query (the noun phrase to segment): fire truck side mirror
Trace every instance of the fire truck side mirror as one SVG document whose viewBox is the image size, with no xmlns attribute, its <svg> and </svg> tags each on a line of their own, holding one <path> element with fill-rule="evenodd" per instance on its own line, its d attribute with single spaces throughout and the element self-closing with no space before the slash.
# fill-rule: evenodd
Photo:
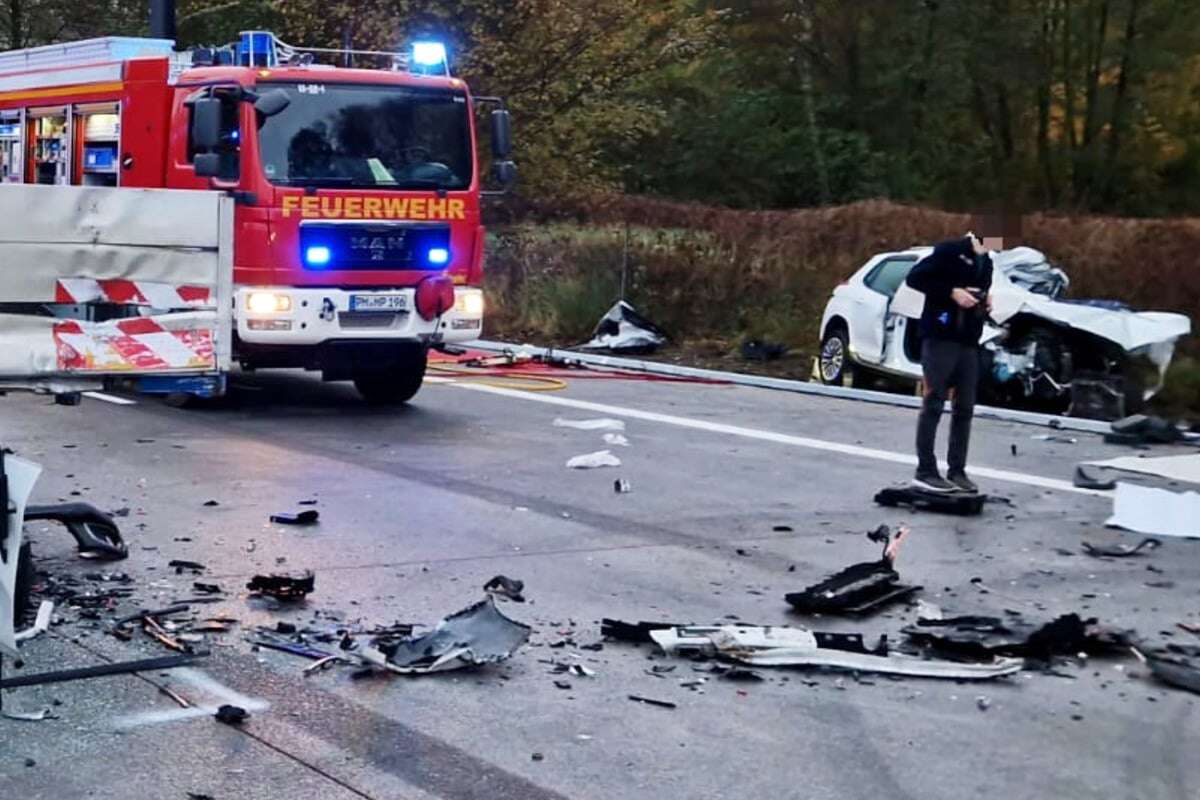
<svg viewBox="0 0 1200 800">
<path fill-rule="evenodd" d="M 220 141 L 222 110 L 221 101 L 215 98 L 198 98 L 192 104 L 191 127 L 191 136 L 192 144 L 195 150 L 203 152 L 216 148 Z"/>
<path fill-rule="evenodd" d="M 504 161 L 510 156 L 512 148 L 512 142 L 510 116 L 508 111 L 504 109 L 496 109 L 491 112 L 491 145 L 493 155 L 496 161 Z"/>
<path fill-rule="evenodd" d="M 216 153 L 197 153 L 194 157 L 193 164 L 194 172 L 197 177 L 202 177 L 215 178 L 220 175 L 221 167 L 220 155 Z"/>
<path fill-rule="evenodd" d="M 254 104 L 255 111 L 264 118 L 277 115 L 288 107 L 291 101 L 286 91 L 276 89 L 268 92 L 258 97 Z"/>
<path fill-rule="evenodd" d="M 514 162 L 510 160 L 493 162 L 493 178 L 499 185 L 505 188 L 509 187 L 515 182 L 517 175 L 517 168 Z"/>
</svg>

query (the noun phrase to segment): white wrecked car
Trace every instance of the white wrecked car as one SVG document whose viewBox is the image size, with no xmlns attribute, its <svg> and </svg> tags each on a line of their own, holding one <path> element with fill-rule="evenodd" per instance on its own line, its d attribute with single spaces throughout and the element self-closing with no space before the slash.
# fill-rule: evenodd
<svg viewBox="0 0 1200 800">
<path fill-rule="evenodd" d="M 993 252 L 993 313 L 981 336 L 985 362 L 981 371 L 981 398 L 994 402 L 1036 406 L 1057 411 L 1069 409 L 1082 415 L 1115 417 L 1134 412 L 1160 388 L 1177 340 L 1191 332 L 1191 321 L 1184 315 L 1160 312 L 1135 312 L 1118 302 L 1065 299 L 1068 275 L 1048 262 L 1044 254 L 1030 247 Z M 850 278 L 835 289 L 822 317 L 818 370 L 822 382 L 840 385 L 851 368 L 914 381 L 920 378 L 918 323 L 925 297 L 904 283 L 910 269 L 933 250 L 930 246 L 875 255 Z"/>
</svg>

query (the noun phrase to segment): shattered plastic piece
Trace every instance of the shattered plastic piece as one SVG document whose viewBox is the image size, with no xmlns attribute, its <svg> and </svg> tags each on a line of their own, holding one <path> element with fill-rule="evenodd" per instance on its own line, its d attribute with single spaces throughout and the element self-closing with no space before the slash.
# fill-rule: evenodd
<svg viewBox="0 0 1200 800">
<path fill-rule="evenodd" d="M 882 526 L 867 535 L 874 541 L 883 543 L 883 554 L 879 560 L 854 564 L 802 591 L 785 594 L 785 600 L 797 611 L 808 614 L 837 613 L 859 614 L 867 612 L 915 593 L 922 587 L 900 584 L 900 576 L 893 566 L 899 545 L 909 532 L 909 528 L 901 528 L 893 541 L 887 526 Z"/>
<path fill-rule="evenodd" d="M 1121 647 L 1127 640 L 1125 635 L 1097 627 L 1095 619 L 1082 620 L 1077 613 L 1063 615 L 1041 626 L 1018 619 L 1003 620 L 997 617 L 967 615 L 934 620 L 920 618 L 916 624 L 905 627 L 902 632 L 914 642 L 957 657 L 983 659 L 999 656 L 1019 656 L 1047 662 L 1055 655 L 1075 655 L 1079 653 L 1105 653 Z"/>
<path fill-rule="evenodd" d="M 491 596 L 444 619 L 429 633 L 362 650 L 361 656 L 365 662 L 402 674 L 439 672 L 477 665 L 497 663 L 506 659 L 529 638 L 532 628 L 504 616 L 495 606 Z"/>
<path fill-rule="evenodd" d="M 194 590 L 203 594 L 219 594 L 223 591 L 219 585 L 200 582 L 194 582 L 193 585 Z"/>
<path fill-rule="evenodd" d="M 209 499 L 209 500 L 204 502 L 202 506 L 209 507 L 216 507 L 220 505 L 218 501 Z"/>
<path fill-rule="evenodd" d="M 45 707 L 37 711 L 31 712 L 26 712 L 0 711 L 0 716 L 11 720 L 20 721 L 35 722 L 59 718 L 52 711 L 51 707 Z"/>
<path fill-rule="evenodd" d="M 625 479 L 618 479 L 614 481 L 614 492 L 619 494 L 630 493 L 631 491 L 631 485 L 629 481 Z"/>
<path fill-rule="evenodd" d="M 176 574 L 182 574 L 183 570 L 190 570 L 196 572 L 200 572 L 206 569 L 205 565 L 198 562 L 183 560 L 172 560 L 168 563 L 168 567 L 176 570 Z"/>
<path fill-rule="evenodd" d="M 34 625 L 30 628 L 15 634 L 14 639 L 18 642 L 31 639 L 48 630 L 50 624 L 54 606 L 53 602 L 49 601 L 42 601 L 39 606 Z"/>
<path fill-rule="evenodd" d="M 578 348 L 582 350 L 606 349 L 618 353 L 643 354 L 652 352 L 667 340 L 666 333 L 636 312 L 630 304 L 624 301 L 618 301 L 604 316 L 595 328 L 592 339 Z"/>
<path fill-rule="evenodd" d="M 1080 488 L 1103 491 L 1114 490 L 1117 481 L 1103 477 L 1099 471 L 1081 463 L 1076 468 L 1073 480 L 1073 485 Z"/>
<path fill-rule="evenodd" d="M 261 637 L 251 640 L 252 644 L 270 649 L 288 653 L 317 661 L 327 659 L 335 655 L 331 653 L 299 643 Z"/>
<path fill-rule="evenodd" d="M 929 511 L 966 516 L 980 514 L 986 501 L 986 496 L 981 494 L 951 493 L 938 493 L 923 491 L 911 486 L 885 487 L 875 495 L 874 501 L 878 504 L 888 507 L 906 506 L 916 510 Z"/>
<path fill-rule="evenodd" d="M 613 619 L 604 618 L 601 622 L 601 635 L 614 640 L 637 644 L 646 643 L 654 643 L 651 633 L 660 630 L 667 630 L 683 626 L 673 623 L 641 622 L 631 623 Z"/>
<path fill-rule="evenodd" d="M 250 715 L 246 710 L 240 707 L 228 704 L 220 706 L 213 716 L 220 722 L 230 725 L 241 725 Z"/>
<path fill-rule="evenodd" d="M 588 431 L 624 431 L 626 426 L 623 420 L 604 418 L 581 420 L 573 420 L 561 418 L 556 418 L 553 422 L 554 427 L 563 427 Z"/>
<path fill-rule="evenodd" d="M 1101 461 L 1088 462 L 1086 466 L 1101 469 L 1107 469 L 1149 475 L 1183 483 L 1200 484 L 1200 453 L 1193 454 L 1153 457 L 1124 456 Z"/>
<path fill-rule="evenodd" d="M 1110 527 L 1115 527 L 1149 535 L 1200 538 L 1200 493 L 1193 491 L 1178 493 L 1163 489 L 1122 482 L 1117 484 L 1112 516 L 1104 523 Z"/>
<path fill-rule="evenodd" d="M 672 702 L 659 700 L 631 694 L 627 697 L 633 701 L 645 704 L 670 709 L 676 709 L 678 705 Z"/>
<path fill-rule="evenodd" d="M 26 506 L 24 517 L 25 522 L 42 521 L 54 521 L 64 525 L 76 541 L 79 555 L 83 558 L 101 560 L 122 560 L 128 556 L 128 549 L 113 518 L 93 505 L 86 503 L 68 503 L 59 505 Z"/>
<path fill-rule="evenodd" d="M 315 576 L 312 570 L 297 574 L 285 574 L 279 573 L 268 575 L 254 575 L 245 587 L 253 593 L 271 596 L 284 601 L 292 601 L 302 599 L 314 590 L 315 582 Z"/>
<path fill-rule="evenodd" d="M 1086 541 L 1081 543 L 1084 550 L 1087 554 L 1097 557 L 1127 557 L 1137 555 L 1142 549 L 1153 550 L 1158 548 L 1163 544 L 1160 540 L 1150 537 L 1146 537 L 1135 546 L 1115 544 L 1107 547 L 1094 545 Z"/>
<path fill-rule="evenodd" d="M 697 626 L 655 631 L 650 634 L 666 654 L 705 657 L 718 656 L 756 666 L 801 667 L 819 667 L 839 670 L 962 680 L 987 680 L 1015 673 L 1021 669 L 1024 662 L 1020 659 L 1000 658 L 985 664 L 931 660 L 899 654 L 881 655 L 823 646 L 816 635 L 807 629 L 781 626 L 768 627 L 724 626 L 705 627 Z"/>
<path fill-rule="evenodd" d="M 621 461 L 609 449 L 572 457 L 566 463 L 567 468 L 574 469 L 588 469 L 606 467 L 621 467 Z"/>
<path fill-rule="evenodd" d="M 497 575 L 483 585 L 483 589 L 490 594 L 498 595 L 517 602 L 524 602 L 523 591 L 524 585 L 523 581 L 509 578 L 503 575 Z"/>
<path fill-rule="evenodd" d="M 622 446 L 626 447 L 630 445 L 629 440 L 623 435 L 619 433 L 610 433 L 612 432 L 603 434 L 603 441 L 610 446 Z"/>
<path fill-rule="evenodd" d="M 1153 675 L 1160 680 L 1168 684 L 1196 693 L 1200 694 L 1200 669 L 1185 660 L 1157 657 L 1148 657 L 1147 663 Z"/>
<path fill-rule="evenodd" d="M 312 509 L 308 509 L 295 513 L 280 513 L 269 516 L 270 522 L 278 524 L 295 525 L 309 525 L 318 522 L 319 516 L 319 511 Z"/>
</svg>

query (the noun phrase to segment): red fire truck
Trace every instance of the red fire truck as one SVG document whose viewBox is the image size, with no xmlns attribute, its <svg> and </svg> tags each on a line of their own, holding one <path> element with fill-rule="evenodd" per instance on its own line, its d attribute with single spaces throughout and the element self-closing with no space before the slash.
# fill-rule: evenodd
<svg viewBox="0 0 1200 800">
<path fill-rule="evenodd" d="M 363 69 L 319 64 L 316 58 L 344 52 L 290 47 L 269 33 L 249 32 L 228 48 L 174 52 L 172 40 L 113 37 L 0 53 L 0 179 L 4 182 L 216 190 L 230 193 L 236 199 L 234 255 L 235 313 L 234 359 L 246 369 L 288 367 L 321 371 L 325 380 L 351 380 L 369 402 L 405 402 L 420 389 L 428 347 L 476 338 L 481 334 L 484 231 L 480 222 L 481 179 L 476 144 L 475 105 L 492 102 L 490 133 L 495 181 L 505 185 L 513 178 L 508 113 L 497 98 L 473 98 L 464 82 L 450 75 L 444 46 L 420 41 L 404 54 L 358 53 L 355 58 L 392 57 L 390 68 Z"/>
</svg>

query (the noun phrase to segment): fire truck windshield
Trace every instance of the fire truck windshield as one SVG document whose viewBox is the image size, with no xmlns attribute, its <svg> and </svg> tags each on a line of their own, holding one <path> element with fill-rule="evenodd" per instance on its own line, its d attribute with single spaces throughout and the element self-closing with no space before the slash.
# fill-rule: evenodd
<svg viewBox="0 0 1200 800">
<path fill-rule="evenodd" d="M 283 89 L 292 101 L 282 112 L 259 120 L 259 139 L 263 170 L 269 180 L 277 185 L 393 189 L 465 189 L 471 184 L 473 164 L 466 97 L 461 93 L 412 89 L 406 87 L 327 83 L 258 84 L 259 90 Z"/>
</svg>

